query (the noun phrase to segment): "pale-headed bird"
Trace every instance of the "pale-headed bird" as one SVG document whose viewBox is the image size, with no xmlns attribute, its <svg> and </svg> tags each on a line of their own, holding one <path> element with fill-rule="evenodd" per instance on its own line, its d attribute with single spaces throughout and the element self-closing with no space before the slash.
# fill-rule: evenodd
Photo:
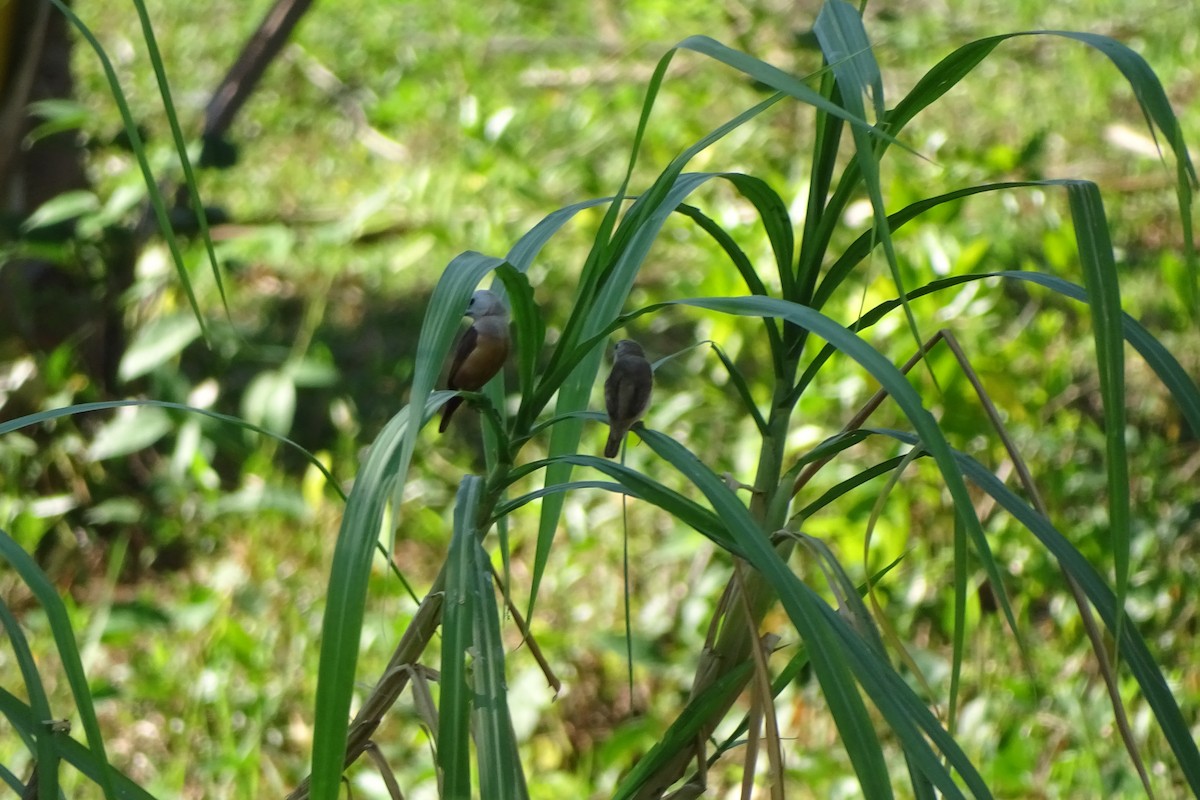
<svg viewBox="0 0 1200 800">
<path fill-rule="evenodd" d="M 473 295 L 464 314 L 473 320 L 472 326 L 461 336 L 448 376 L 447 385 L 450 390 L 478 391 L 503 367 L 509 351 L 510 336 L 508 311 L 498 296 L 487 290 L 476 290 Z M 463 401 L 461 395 L 450 399 L 444 406 L 438 432 L 445 432 L 454 413 Z"/>
<path fill-rule="evenodd" d="M 614 349 L 614 359 L 611 371 L 605 383 L 605 403 L 609 419 L 610 431 L 605 450 L 605 457 L 612 458 L 618 454 L 622 440 L 633 424 L 643 417 L 648 408 L 653 386 L 653 372 L 640 345 L 633 340 L 625 339 L 617 342 Z"/>
</svg>

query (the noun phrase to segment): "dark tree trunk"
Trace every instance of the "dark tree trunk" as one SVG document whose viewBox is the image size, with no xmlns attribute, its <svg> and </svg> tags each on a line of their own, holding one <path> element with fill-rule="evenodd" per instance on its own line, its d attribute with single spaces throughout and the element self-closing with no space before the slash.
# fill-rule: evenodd
<svg viewBox="0 0 1200 800">
<path fill-rule="evenodd" d="M 0 9 L 0 238 L 12 240 L 19 236 L 21 223 L 42 204 L 66 192 L 90 189 L 80 138 L 74 130 L 43 137 L 26 148 L 23 141 L 40 121 L 26 110 L 32 101 L 72 98 L 73 81 L 70 69 L 72 42 L 67 20 L 45 0 L 13 0 Z M 20 257 L 0 265 L 0 354 L 19 352 L 47 353 L 68 342 L 79 351 L 79 366 L 105 395 L 113 389 L 117 368 L 125 343 L 119 299 L 132 280 L 133 253 L 117 241 L 102 249 L 102 263 L 87 264 L 75 256 L 55 261 Z M 44 241 L 66 240 L 73 234 L 68 224 L 40 234 Z"/>
</svg>

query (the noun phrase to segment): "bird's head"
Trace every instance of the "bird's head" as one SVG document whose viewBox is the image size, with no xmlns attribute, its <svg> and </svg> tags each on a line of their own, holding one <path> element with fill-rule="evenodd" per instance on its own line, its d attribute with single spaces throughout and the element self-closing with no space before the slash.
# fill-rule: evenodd
<svg viewBox="0 0 1200 800">
<path fill-rule="evenodd" d="M 614 349 L 614 359 L 618 359 L 624 356 L 644 357 L 644 352 L 642 348 L 636 341 L 628 339 L 623 339 L 616 342 Z"/>
<path fill-rule="evenodd" d="M 489 316 L 503 316 L 507 314 L 507 310 L 498 296 L 489 290 L 477 290 L 473 294 L 464 315 L 474 319 Z"/>
</svg>

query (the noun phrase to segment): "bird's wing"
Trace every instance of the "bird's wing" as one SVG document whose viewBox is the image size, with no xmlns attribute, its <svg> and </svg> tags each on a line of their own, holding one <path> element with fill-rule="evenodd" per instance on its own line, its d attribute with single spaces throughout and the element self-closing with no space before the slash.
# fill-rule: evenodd
<svg viewBox="0 0 1200 800">
<path fill-rule="evenodd" d="M 644 414 L 648 407 L 653 384 L 653 375 L 649 363 L 642 358 L 632 365 L 631 374 L 630 407 L 633 411 L 635 416 L 639 417 Z"/>
<path fill-rule="evenodd" d="M 457 383 L 456 378 L 464 362 L 475 348 L 479 334 L 473 325 L 460 338 L 457 349 L 448 374 L 447 385 L 449 389 L 454 390 L 461 388 Z"/>
<path fill-rule="evenodd" d="M 606 408 L 610 418 L 622 421 L 632 421 L 644 412 L 648 404 L 652 386 L 652 374 L 648 363 L 644 360 L 622 359 L 615 363 L 605 385 Z"/>
</svg>

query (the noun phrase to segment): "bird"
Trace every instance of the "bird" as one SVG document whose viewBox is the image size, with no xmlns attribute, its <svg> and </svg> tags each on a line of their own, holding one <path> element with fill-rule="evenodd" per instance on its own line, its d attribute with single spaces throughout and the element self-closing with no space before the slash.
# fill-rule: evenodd
<svg viewBox="0 0 1200 800">
<path fill-rule="evenodd" d="M 499 297 L 489 290 L 476 290 L 472 296 L 464 315 L 472 319 L 473 323 L 460 339 L 448 374 L 447 385 L 450 390 L 478 391 L 503 367 L 509 351 L 510 343 L 508 311 Z M 463 401 L 462 396 L 454 396 L 445 404 L 438 433 L 446 432 L 452 416 Z"/>
<path fill-rule="evenodd" d="M 651 366 L 645 357 L 642 347 L 634 340 L 624 339 L 615 343 L 613 364 L 609 375 L 605 382 L 605 403 L 609 419 L 610 431 L 604 453 L 606 458 L 613 458 L 618 454 L 622 440 L 632 425 L 642 417 L 648 408 L 653 386 L 653 375 Z"/>
</svg>

